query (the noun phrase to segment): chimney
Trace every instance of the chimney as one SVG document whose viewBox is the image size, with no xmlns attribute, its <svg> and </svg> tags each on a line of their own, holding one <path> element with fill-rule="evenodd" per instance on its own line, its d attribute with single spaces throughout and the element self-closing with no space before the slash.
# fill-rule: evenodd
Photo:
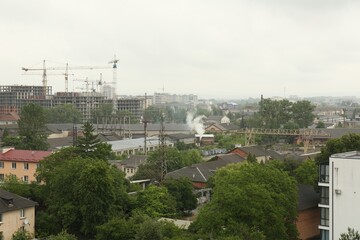
<svg viewBox="0 0 360 240">
<path fill-rule="evenodd" d="M 16 149 L 13 147 L 9 147 L 7 148 L 3 148 L 2 150 L 2 154 L 3 154 L 11 150 Z"/>
</svg>

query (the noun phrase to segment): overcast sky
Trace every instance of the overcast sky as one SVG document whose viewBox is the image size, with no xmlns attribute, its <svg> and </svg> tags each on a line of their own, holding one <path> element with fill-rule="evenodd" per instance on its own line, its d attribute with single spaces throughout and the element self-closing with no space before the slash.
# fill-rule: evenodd
<svg viewBox="0 0 360 240">
<path fill-rule="evenodd" d="M 62 67 L 67 63 L 78 66 L 98 66 L 111 67 L 108 63 L 115 54 L 119 60 L 117 76 L 117 93 L 131 95 L 159 92 L 163 91 L 175 94 L 196 94 L 201 98 L 226 98 L 239 99 L 264 95 L 264 97 L 297 95 L 301 97 L 314 96 L 357 96 L 360 90 L 360 1 L 331 0 L 114 0 L 0 0 L 1 53 L 0 58 L 0 84 L 42 85 L 41 72 L 32 72 L 40 75 L 23 75 L 22 67 L 42 68 L 42 60 L 46 60 L 47 67 Z M 70 76 L 69 89 L 81 87 L 82 82 L 73 82 L 72 79 L 98 79 L 101 72 L 105 81 L 112 82 L 112 69 L 72 71 L 74 75 Z M 64 77 L 60 75 L 48 75 L 48 85 L 53 86 L 54 91 L 64 91 Z M 49 71 L 49 73 L 61 73 L 61 71 Z"/>
</svg>

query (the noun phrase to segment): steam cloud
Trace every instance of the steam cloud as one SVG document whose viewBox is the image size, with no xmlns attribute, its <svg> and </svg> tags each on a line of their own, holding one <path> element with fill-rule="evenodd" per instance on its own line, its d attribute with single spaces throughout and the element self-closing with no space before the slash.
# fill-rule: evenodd
<svg viewBox="0 0 360 240">
<path fill-rule="evenodd" d="M 194 118 L 194 117 L 193 113 L 187 113 L 186 121 L 188 126 L 190 127 L 191 131 L 195 131 L 200 137 L 200 140 L 205 132 L 205 127 L 204 127 L 202 119 L 205 117 L 204 115 L 198 116 Z"/>
</svg>

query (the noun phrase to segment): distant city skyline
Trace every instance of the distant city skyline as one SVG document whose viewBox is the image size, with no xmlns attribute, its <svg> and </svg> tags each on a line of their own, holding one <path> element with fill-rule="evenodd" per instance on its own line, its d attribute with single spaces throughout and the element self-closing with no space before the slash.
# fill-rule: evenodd
<svg viewBox="0 0 360 240">
<path fill-rule="evenodd" d="M 111 61 L 115 53 L 119 60 L 117 76 L 117 95 L 142 95 L 146 93 L 163 92 L 175 94 L 194 94 L 201 98 L 212 99 L 241 99 L 278 96 L 285 97 L 296 95 L 302 98 L 317 96 L 358 96 L 360 73 L 360 32 L 356 30 L 360 24 L 360 2 L 353 0 L 340 1 L 336 0 L 273 0 L 227 0 L 223 1 L 207 0 L 191 0 L 175 1 L 155 0 L 149 1 L 141 0 L 76 1 L 64 0 L 44 1 L 38 0 L 28 1 L 15 0 L 0 2 L 1 51 L 0 58 L 0 85 L 42 85 L 41 71 L 38 75 L 23 75 L 22 67 L 42 68 L 42 60 L 46 59 L 48 67 L 65 67 L 65 63 L 78 66 L 105 66 L 109 69 L 72 71 L 69 80 L 69 91 L 83 87 L 81 82 L 73 82 L 72 79 L 84 79 L 97 80 L 102 72 L 104 82 L 112 82 Z M 48 71 L 48 85 L 53 87 L 53 92 L 65 91 L 64 75 L 51 75 L 55 71 Z"/>
</svg>

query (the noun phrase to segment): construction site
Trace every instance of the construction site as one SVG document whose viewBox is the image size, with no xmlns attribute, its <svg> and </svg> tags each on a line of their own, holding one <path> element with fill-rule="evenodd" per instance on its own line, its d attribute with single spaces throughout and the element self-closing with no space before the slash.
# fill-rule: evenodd
<svg viewBox="0 0 360 240">
<path fill-rule="evenodd" d="M 28 68 L 22 67 L 23 75 L 42 75 L 42 85 L 35 86 L 21 85 L 4 85 L 0 86 L 0 114 L 5 114 L 11 112 L 15 112 L 21 114 L 21 109 L 25 104 L 34 103 L 45 108 L 50 108 L 61 105 L 70 104 L 82 113 L 82 122 L 91 121 L 94 110 L 105 104 L 112 104 L 114 111 L 128 111 L 135 119 L 140 119 L 145 108 L 145 99 L 140 97 L 136 98 L 119 98 L 116 92 L 117 80 L 117 63 L 119 60 L 115 58 L 108 62 L 112 66 L 72 66 L 66 63 L 64 67 L 48 67 L 43 59 L 42 67 L 36 68 Z M 99 79 L 91 80 L 87 78 L 83 79 L 73 78 L 72 82 L 82 82 L 83 86 L 78 88 L 82 91 L 69 91 L 69 76 L 73 76 L 74 71 L 91 69 L 108 69 L 113 71 L 113 76 L 111 81 L 103 81 L 101 72 Z M 65 91 L 53 93 L 53 87 L 48 85 L 48 75 L 64 75 Z"/>
</svg>

